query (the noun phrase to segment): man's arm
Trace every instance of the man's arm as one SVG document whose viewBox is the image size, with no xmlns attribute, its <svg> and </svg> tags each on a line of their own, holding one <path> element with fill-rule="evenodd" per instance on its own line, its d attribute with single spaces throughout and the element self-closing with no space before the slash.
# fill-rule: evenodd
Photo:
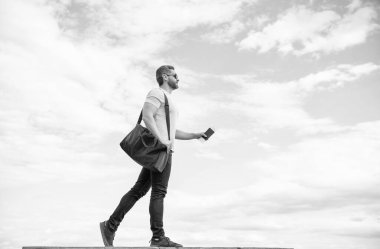
<svg viewBox="0 0 380 249">
<path fill-rule="evenodd" d="M 158 138 L 161 143 L 165 144 L 168 148 L 169 151 L 171 148 L 171 143 L 168 139 L 161 137 L 161 136 L 158 130 L 156 122 L 154 119 L 154 114 L 157 112 L 158 108 L 152 104 L 147 102 L 145 102 L 143 108 L 143 120 L 146 126 L 151 132 L 154 136 Z"/>
<path fill-rule="evenodd" d="M 190 133 L 182 131 L 177 129 L 175 134 L 175 138 L 181 140 L 185 140 L 198 139 L 202 137 L 203 136 L 207 136 L 203 133 Z"/>
</svg>

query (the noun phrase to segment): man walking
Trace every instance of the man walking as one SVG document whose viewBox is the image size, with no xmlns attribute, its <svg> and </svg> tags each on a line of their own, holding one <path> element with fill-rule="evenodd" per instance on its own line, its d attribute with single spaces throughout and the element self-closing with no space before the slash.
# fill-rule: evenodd
<svg viewBox="0 0 380 249">
<path fill-rule="evenodd" d="M 207 136 L 203 133 L 189 133 L 176 129 L 176 123 L 178 115 L 178 111 L 170 96 L 173 90 L 178 89 L 178 85 L 179 79 L 173 66 L 167 65 L 159 67 L 156 71 L 156 77 L 159 87 L 151 90 L 146 97 L 143 109 L 143 120 L 146 126 L 159 141 L 166 145 L 170 154 L 167 164 L 162 172 L 153 172 L 143 167 L 134 186 L 122 198 L 119 204 L 108 220 L 100 223 L 100 228 L 103 241 L 105 246 L 113 246 L 113 242 L 116 230 L 126 214 L 140 198 L 146 194 L 152 186 L 149 209 L 150 217 L 150 227 L 153 234 L 150 246 L 155 247 L 182 247 L 182 245 L 171 241 L 165 234 L 163 227 L 163 217 L 164 199 L 167 192 L 168 183 L 170 175 L 173 149 L 174 138 L 184 140 L 196 139 Z M 165 111 L 165 94 L 169 102 L 170 124 L 170 141 L 168 138 Z"/>
</svg>

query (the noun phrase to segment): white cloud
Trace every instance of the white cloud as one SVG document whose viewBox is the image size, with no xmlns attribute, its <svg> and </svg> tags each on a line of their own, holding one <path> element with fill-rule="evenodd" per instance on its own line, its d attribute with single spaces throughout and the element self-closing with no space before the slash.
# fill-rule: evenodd
<svg viewBox="0 0 380 249">
<path fill-rule="evenodd" d="M 24 166 L 31 165 L 42 167 L 65 158 L 69 161 L 76 160 L 90 147 L 94 149 L 94 153 L 85 155 L 88 161 L 103 159 L 103 153 L 109 145 L 116 149 L 118 141 L 113 141 L 135 123 L 142 105 L 142 101 L 150 87 L 157 87 L 154 77 L 155 67 L 164 60 L 155 56 L 163 48 L 168 47 L 173 34 L 201 24 L 212 25 L 227 22 L 238 12 L 242 2 L 238 1 L 194 1 L 190 2 L 176 1 L 159 2 L 129 1 L 83 1 L 79 2 L 67 1 L 45 3 L 41 1 L 16 1 L 1 1 L 0 30 L 1 45 L 0 68 L 0 80 L 2 93 L 0 125 L 2 129 L 1 156 L 11 165 L 19 164 Z M 193 109 L 194 97 L 184 96 L 185 110 L 189 109 L 189 116 L 200 114 Z M 24 148 L 30 144 L 34 144 L 20 159 L 17 155 L 20 148 Z M 198 105 L 210 106 L 210 102 L 199 98 Z M 111 136 L 110 141 L 104 141 L 104 136 Z M 49 146 L 49 153 L 40 155 Z M 210 9 L 218 9 L 218 12 L 209 12 Z M 188 101 L 190 108 L 185 108 Z"/>
<path fill-rule="evenodd" d="M 318 90 L 330 90 L 335 88 L 344 86 L 348 82 L 355 81 L 361 77 L 380 69 L 380 66 L 372 63 L 367 63 L 363 64 L 357 65 L 344 64 L 338 65 L 336 68 L 330 69 L 320 72 L 314 74 L 310 74 L 300 79 L 294 83 L 297 87 L 303 91 L 308 92 Z"/>
<path fill-rule="evenodd" d="M 375 8 L 370 6 L 364 7 L 359 5 L 359 2 L 353 2 L 349 7 L 349 11 L 343 15 L 339 15 L 336 11 L 331 10 L 315 11 L 304 6 L 298 6 L 290 8 L 278 17 L 277 21 L 267 25 L 260 31 L 252 30 L 247 37 L 237 43 L 239 49 L 258 50 L 261 54 L 273 49 L 285 54 L 292 53 L 296 55 L 313 54 L 318 56 L 321 53 L 329 53 L 346 49 L 355 45 L 362 44 L 373 31 L 378 29 L 379 25 L 375 22 L 377 15 Z"/>
<path fill-rule="evenodd" d="M 259 142 L 257 145 L 257 146 L 262 148 L 266 150 L 273 150 L 277 149 L 277 147 L 271 144 L 266 143 L 262 142 Z"/>
<path fill-rule="evenodd" d="M 266 130 L 272 128 L 296 128 L 300 134 L 324 132 L 334 132 L 346 129 L 336 124 L 329 118 L 314 118 L 309 113 L 304 110 L 304 102 L 308 95 L 313 92 L 327 90 L 332 90 L 338 87 L 343 87 L 346 83 L 354 81 L 361 77 L 378 70 L 380 66 L 372 63 L 364 63 L 366 64 L 354 65 L 344 64 L 316 73 L 310 74 L 297 80 L 293 81 L 279 83 L 275 82 L 261 82 L 254 78 L 243 75 L 240 79 L 237 75 L 224 77 L 224 79 L 240 86 L 241 90 L 233 95 L 234 101 L 224 107 L 244 113 L 254 122 L 256 127 L 259 126 Z"/>
<path fill-rule="evenodd" d="M 177 192 L 173 193 L 170 203 L 170 210 L 180 210 L 170 219 L 182 221 L 177 227 L 186 227 L 190 230 L 199 227 L 206 229 L 214 227 L 224 228 L 219 232 L 223 234 L 229 231 L 235 231 L 248 236 L 253 232 L 258 235 L 263 235 L 259 241 L 264 243 L 270 241 L 270 234 L 274 234 L 278 237 L 287 232 L 306 235 L 305 241 L 299 235 L 292 239 L 286 238 L 282 243 L 296 243 L 296 239 L 305 248 L 313 248 L 312 243 L 319 243 L 317 239 L 309 236 L 315 233 L 322 234 L 326 237 L 324 241 L 336 241 L 335 235 L 351 237 L 357 231 L 357 237 L 365 236 L 369 239 L 374 240 L 379 229 L 378 218 L 375 210 L 379 207 L 377 190 L 380 183 L 378 177 L 380 173 L 380 159 L 377 152 L 380 148 L 380 122 L 360 123 L 343 133 L 303 140 L 291 146 L 286 150 L 277 151 L 267 158 L 249 161 L 242 170 L 239 180 L 248 184 L 243 187 L 211 195 L 205 193 L 201 195 L 194 195 L 190 193 Z M 202 238 L 202 243 L 213 244 L 213 239 Z M 225 174 L 220 167 L 218 175 Z M 178 201 L 185 196 L 187 201 L 183 202 Z M 244 241 L 243 245 L 248 245 L 249 241 Z M 355 221 L 359 216 L 360 222 Z"/>
<path fill-rule="evenodd" d="M 136 121 L 144 98 L 149 88 L 157 86 L 153 76 L 156 67 L 168 58 L 157 56 L 163 50 L 171 47 L 170 41 L 176 33 L 200 24 L 215 25 L 228 21 L 239 9 L 240 1 L 212 2 L 197 1 L 189 2 L 178 1 L 154 3 L 140 1 L 130 2 L 105 1 L 61 2 L 25 1 L 10 1 L 1 1 L 0 14 L 0 149 L 1 203 L 8 203 L 1 206 L 1 220 L 7 219 L 12 226 L 0 230 L 2 234 L 6 234 L 7 239 L 2 240 L 0 247 L 17 248 L 29 244 L 62 244 L 61 238 L 66 238 L 66 245 L 78 245 L 78 233 L 92 233 L 91 222 L 74 221 L 76 227 L 82 227 L 81 231 L 72 230 L 72 221 L 68 224 L 62 221 L 73 219 L 68 215 L 79 211 L 77 206 L 67 208 L 65 215 L 42 215 L 40 205 L 48 200 L 49 211 L 68 205 L 61 200 L 75 203 L 72 198 L 84 201 L 74 187 L 98 186 L 100 181 L 106 184 L 104 188 L 113 189 L 115 181 L 108 181 L 135 169 L 123 166 L 130 163 L 117 144 Z M 39 220 L 40 228 L 34 227 L 31 217 L 20 218 L 13 207 L 23 207 L 23 201 L 33 202 L 28 211 L 35 217 L 43 216 Z M 194 99 L 197 105 L 211 106 L 209 101 L 187 95 L 183 100 L 188 103 L 189 115 L 200 115 L 194 109 Z M 30 200 L 27 193 L 12 195 L 24 187 L 32 194 L 41 193 L 38 198 Z M 101 211 L 85 215 L 88 221 L 98 219 L 99 213 L 112 209 L 103 207 Z M 19 240 L 12 236 L 22 229 L 28 230 L 28 234 Z M 97 193 L 92 199 L 104 200 L 103 188 L 91 193 Z M 94 243 L 98 234 L 94 232 L 92 237 L 82 241 L 83 245 Z M 50 191 L 43 194 L 29 186 L 42 186 Z M 52 192 L 61 197 L 57 200 L 52 197 Z M 51 225 L 52 216 L 59 224 Z M 211 13 L 210 8 L 219 10 Z M 70 196 L 60 196 L 64 192 Z"/>
<path fill-rule="evenodd" d="M 147 90 L 156 84 L 153 74 L 156 66 L 167 61 L 168 57 L 163 51 L 171 48 L 175 41 L 186 42 L 181 35 L 182 31 L 202 25 L 219 28 L 235 19 L 243 1 L 102 1 L 11 1 L 0 1 L 0 164 L 1 220 L 7 225 L 0 229 L 0 247 L 15 248 L 33 244 L 48 246 L 78 246 L 101 245 L 97 222 L 107 217 L 125 192 L 136 179 L 139 169 L 119 148 L 118 142 L 135 123 Z M 165 226 L 170 235 L 187 245 L 208 246 L 236 246 L 236 240 L 243 246 L 263 246 L 274 245 L 301 248 L 321 248 L 322 243 L 335 244 L 337 248 L 347 242 L 352 248 L 373 242 L 369 239 L 364 242 L 351 238 L 343 243 L 336 242 L 337 236 L 373 236 L 378 230 L 376 207 L 378 183 L 379 123 L 365 123 L 352 127 L 340 127 L 329 119 L 315 119 L 303 109 L 304 100 L 313 92 L 335 90 L 378 69 L 378 65 L 367 63 L 359 65 L 342 64 L 289 82 L 262 81 L 253 75 L 235 75 L 222 79 L 217 75 L 203 75 L 191 67 L 184 74 L 177 68 L 187 90 L 174 93 L 180 107 L 180 119 L 185 129 L 201 128 L 207 122 L 218 124 L 213 139 L 202 145 L 195 141 L 189 143 L 176 153 L 178 159 L 167 198 Z M 149 200 L 147 195 L 134 209 L 117 234 L 115 245 L 146 244 L 150 235 L 147 207 Z M 301 141 L 284 149 L 271 141 L 264 142 L 255 137 L 250 144 L 243 142 L 252 130 L 266 130 L 279 127 L 293 127 L 299 132 L 315 133 L 330 131 L 342 131 L 317 137 L 300 136 Z M 352 15 L 362 9 L 360 4 L 354 3 L 350 7 Z M 268 24 L 264 14 L 257 19 L 258 26 Z M 267 149 L 264 156 L 255 147 Z M 28 215 L 24 215 L 26 202 L 28 206 Z M 182 190 L 191 189 L 191 196 Z M 193 154 L 201 153 L 199 159 Z M 237 110 L 245 114 L 243 118 Z"/>
<path fill-rule="evenodd" d="M 182 32 L 189 28 L 193 28 L 199 25 L 206 25 L 211 27 L 231 21 L 240 10 L 244 0 L 236 1 L 225 0 L 221 1 L 214 0 L 210 1 L 180 1 L 176 0 L 164 1 L 157 1 L 153 2 L 144 0 L 124 1 L 118 0 L 116 1 L 102 1 L 93 3 L 92 1 L 81 2 L 85 7 L 77 8 L 75 2 L 66 3 L 59 7 L 60 24 L 64 29 L 66 34 L 87 39 L 91 39 L 98 43 L 100 41 L 110 44 L 122 45 L 125 50 L 133 52 L 136 59 L 145 60 L 150 59 L 145 55 L 155 54 L 160 50 L 166 50 L 176 41 L 172 39 L 174 34 Z M 85 23 L 84 26 L 76 25 L 79 23 Z M 79 9 L 78 13 L 74 10 Z M 70 12 L 66 10 L 70 8 Z"/>
<path fill-rule="evenodd" d="M 245 25 L 242 22 L 238 21 L 234 21 L 231 23 L 225 24 L 209 33 L 202 35 L 202 38 L 206 41 L 210 42 L 211 43 L 220 44 L 229 43 L 233 41 L 239 33 L 240 33 L 246 29 Z"/>
<path fill-rule="evenodd" d="M 251 164 L 260 166 L 254 170 L 262 170 L 267 172 L 268 177 L 280 178 L 287 181 L 298 182 L 301 186 L 316 187 L 321 188 L 328 187 L 354 195 L 357 192 L 365 192 L 373 186 L 378 184 L 377 175 L 380 169 L 378 168 L 380 158 L 375 153 L 379 146 L 380 136 L 379 122 L 373 122 L 360 124 L 340 134 L 305 140 L 293 145 L 285 152 L 278 156 L 274 156 L 269 160 L 262 163 Z M 368 199 L 372 196 L 368 191 Z M 296 176 L 293 172 L 297 172 Z"/>
<path fill-rule="evenodd" d="M 257 27 L 261 27 L 269 21 L 271 19 L 266 15 L 261 15 L 259 16 L 255 19 L 255 20 L 257 24 Z"/>
<path fill-rule="evenodd" d="M 215 160 L 222 160 L 223 158 L 223 157 L 220 153 L 216 152 L 207 151 L 201 150 L 202 151 L 198 151 L 195 155 L 196 157 L 208 159 Z"/>
<path fill-rule="evenodd" d="M 362 5 L 362 1 L 360 0 L 352 0 L 352 2 L 351 3 L 347 5 L 348 10 L 351 12 L 352 12 L 361 7 Z"/>
</svg>

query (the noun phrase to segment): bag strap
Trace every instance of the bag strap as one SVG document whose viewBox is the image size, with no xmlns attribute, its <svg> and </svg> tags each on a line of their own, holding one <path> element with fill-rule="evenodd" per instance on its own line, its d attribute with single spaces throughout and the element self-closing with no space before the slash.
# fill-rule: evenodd
<svg viewBox="0 0 380 249">
<path fill-rule="evenodd" d="M 170 140 L 170 119 L 169 106 L 167 97 L 165 93 L 164 92 L 165 104 L 165 113 L 167 126 L 168 140 Z M 142 120 L 142 117 L 143 111 L 142 109 L 137 123 L 138 124 L 140 124 Z"/>
<path fill-rule="evenodd" d="M 165 93 L 164 92 L 165 102 L 165 113 L 167 126 L 168 140 L 170 140 L 170 117 L 169 106 L 167 97 Z"/>
</svg>

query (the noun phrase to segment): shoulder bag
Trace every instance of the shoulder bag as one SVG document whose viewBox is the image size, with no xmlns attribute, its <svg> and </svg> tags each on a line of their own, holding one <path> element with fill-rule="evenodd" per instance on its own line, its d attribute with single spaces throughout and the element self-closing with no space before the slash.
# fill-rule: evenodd
<svg viewBox="0 0 380 249">
<path fill-rule="evenodd" d="M 141 111 L 138 121 L 136 125 L 132 131 L 121 141 L 120 145 L 123 150 L 137 163 L 145 168 L 155 171 L 162 172 L 166 165 L 170 155 L 167 151 L 167 147 L 163 144 L 146 128 L 141 125 L 143 111 Z M 167 127 L 168 134 L 168 138 L 170 141 L 170 121 L 169 106 L 167 97 L 164 93 L 165 101 L 165 111 Z"/>
</svg>

